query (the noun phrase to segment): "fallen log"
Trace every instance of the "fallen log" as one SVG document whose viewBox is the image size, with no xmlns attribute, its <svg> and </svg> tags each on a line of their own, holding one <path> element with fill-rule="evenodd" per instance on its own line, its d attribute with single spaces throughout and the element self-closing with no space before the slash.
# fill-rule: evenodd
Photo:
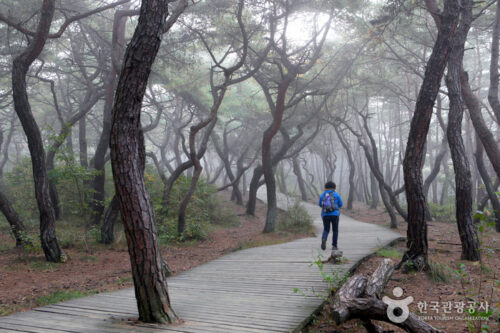
<svg viewBox="0 0 500 333">
<path fill-rule="evenodd" d="M 397 300 L 403 293 L 401 288 L 395 288 L 393 292 L 396 299 L 393 299 L 386 296 L 381 299 L 382 293 L 394 270 L 394 265 L 390 259 L 384 259 L 369 279 L 365 276 L 361 275 L 355 275 L 348 279 L 346 283 L 338 290 L 334 297 L 333 314 L 334 319 L 338 325 L 352 319 L 361 319 L 368 332 L 384 332 L 382 328 L 370 321 L 373 320 L 383 321 L 397 326 L 411 333 L 437 333 L 442 332 L 424 321 L 409 311 L 408 306 L 413 300 L 412 296 Z"/>
</svg>

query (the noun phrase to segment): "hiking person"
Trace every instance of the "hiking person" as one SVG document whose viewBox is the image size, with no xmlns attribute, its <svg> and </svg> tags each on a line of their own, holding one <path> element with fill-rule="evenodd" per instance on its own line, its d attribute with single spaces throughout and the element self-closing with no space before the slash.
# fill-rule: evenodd
<svg viewBox="0 0 500 333">
<path fill-rule="evenodd" d="M 329 232 L 330 232 L 330 224 L 332 227 L 332 251 L 337 250 L 338 230 L 338 226 L 340 213 L 339 209 L 343 206 L 342 200 L 339 194 L 335 191 L 336 187 L 335 183 L 331 181 L 327 181 L 325 185 L 325 191 L 321 195 L 319 199 L 319 206 L 323 209 L 321 214 L 324 228 L 323 231 L 321 245 L 321 249 L 324 250 L 326 249 L 326 244 Z"/>
</svg>

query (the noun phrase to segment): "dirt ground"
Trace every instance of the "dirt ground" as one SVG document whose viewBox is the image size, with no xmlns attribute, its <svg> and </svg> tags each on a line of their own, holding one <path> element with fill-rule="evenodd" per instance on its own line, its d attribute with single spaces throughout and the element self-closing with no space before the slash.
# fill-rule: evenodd
<svg viewBox="0 0 500 333">
<path fill-rule="evenodd" d="M 480 328 L 484 323 L 491 328 L 485 332 L 500 332 L 500 324 L 497 319 L 498 313 L 492 316 L 488 321 L 471 320 L 467 311 L 475 301 L 479 304 L 471 308 L 478 310 L 482 306 L 481 312 L 486 307 L 500 309 L 500 282 L 500 235 L 491 229 L 480 234 L 483 249 L 481 262 L 469 262 L 460 259 L 461 247 L 457 228 L 455 224 L 436 222 L 428 222 L 429 256 L 430 262 L 435 263 L 443 269 L 449 281 L 445 282 L 435 282 L 427 272 L 418 273 L 414 272 L 406 274 L 396 270 L 386 287 L 385 295 L 395 299 L 391 291 L 396 287 L 401 287 L 404 292 L 402 298 L 412 296 L 414 300 L 410 307 L 411 311 L 435 327 L 450 333 L 475 332 L 481 332 Z M 330 313 L 331 305 L 327 303 L 322 311 L 305 331 L 322 333 L 347 332 L 366 332 L 359 320 L 353 320 L 340 326 L 335 325 Z M 343 213 L 361 221 L 378 224 L 389 228 L 389 218 L 382 210 L 370 210 L 367 206 L 357 203 L 352 212 L 344 210 Z M 372 257 L 362 264 L 354 274 L 363 274 L 370 275 L 384 258 L 380 254 Z M 393 325 L 377 322 L 388 332 L 405 332 Z M 403 241 L 391 248 L 403 254 L 407 246 Z M 398 232 L 406 237 L 406 222 L 400 222 Z M 400 258 L 392 258 L 395 263 L 399 263 Z M 464 265 L 460 274 L 459 267 L 460 262 Z M 469 329 L 471 323 L 476 329 Z M 460 310 L 464 301 L 463 311 Z"/>
<path fill-rule="evenodd" d="M 40 297 L 59 291 L 80 291 L 84 294 L 116 290 L 133 286 L 131 276 L 129 257 L 125 242 L 123 240 L 109 247 L 102 245 L 92 244 L 89 254 L 82 249 L 64 249 L 70 259 L 67 263 L 59 264 L 50 264 L 45 262 L 42 254 L 33 255 L 13 249 L 15 243 L 6 235 L 0 235 L 0 243 L 4 250 L 0 252 L 0 315 L 6 315 L 14 312 L 27 310 L 40 305 Z M 255 217 L 244 216 L 244 208 L 229 201 L 225 196 L 223 205 L 230 205 L 239 218 L 241 223 L 239 227 L 218 230 L 211 232 L 206 240 L 194 243 L 179 243 L 174 245 L 162 246 L 162 254 L 174 274 L 184 271 L 228 253 L 243 248 L 280 243 L 307 236 L 283 233 L 262 234 L 265 220 L 266 206 L 258 202 Z"/>
</svg>

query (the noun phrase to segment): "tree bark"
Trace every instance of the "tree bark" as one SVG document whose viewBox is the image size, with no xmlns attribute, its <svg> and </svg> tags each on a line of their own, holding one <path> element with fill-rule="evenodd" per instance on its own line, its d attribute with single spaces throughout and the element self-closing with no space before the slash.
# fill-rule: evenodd
<svg viewBox="0 0 500 333">
<path fill-rule="evenodd" d="M 82 117 L 79 121 L 79 153 L 80 165 L 85 168 L 87 169 L 89 165 L 88 164 L 88 154 L 86 134 L 86 121 L 85 117 Z"/>
<path fill-rule="evenodd" d="M 46 166 L 48 172 L 55 168 L 54 162 L 57 152 L 66 139 L 71 135 L 72 128 L 75 123 L 84 119 L 87 114 L 99 100 L 102 95 L 91 88 L 87 93 L 77 113 L 74 114 L 71 118 L 66 121 L 61 118 L 60 120 L 61 124 L 61 128 L 57 137 L 51 145 L 46 158 Z M 49 194 L 54 208 L 56 220 L 59 220 L 61 216 L 61 212 L 56 184 L 52 181 L 49 181 Z"/>
<path fill-rule="evenodd" d="M 355 173 L 355 165 L 350 148 L 345 139 L 341 134 L 338 129 L 339 128 L 335 127 L 336 132 L 340 142 L 345 151 L 348 158 L 349 170 L 349 191 L 346 208 L 348 210 L 352 210 L 352 206 L 354 197 L 355 185 L 354 181 Z"/>
<path fill-rule="evenodd" d="M 442 162 L 447 152 L 448 140 L 447 142 L 446 128 L 442 119 L 441 114 L 441 99 L 438 95 L 437 102 L 437 114 L 438 120 L 442 127 L 444 133 L 440 149 L 436 156 L 433 158 L 434 164 L 429 174 L 425 180 L 423 187 L 424 191 L 424 195 L 428 198 L 429 189 L 431 185 L 438 175 L 439 173 Z M 432 221 L 432 215 L 427 204 L 426 213 L 426 221 Z M 437 201 L 437 186 L 433 187 L 433 200 Z M 434 185 L 437 185 L 435 182 Z"/>
<path fill-rule="evenodd" d="M 497 232 L 500 232 L 500 202 L 494 188 L 489 175 L 484 164 L 483 158 L 483 154 L 484 150 L 482 145 L 476 134 L 476 147 L 475 158 L 478 171 L 483 181 L 485 188 L 493 209 L 495 218 L 495 227 Z M 478 210 L 482 210 L 481 209 L 478 204 Z"/>
<path fill-rule="evenodd" d="M 103 222 L 101 228 L 101 242 L 104 244 L 111 244 L 115 241 L 114 232 L 114 226 L 120 212 L 119 207 L 119 203 L 117 198 L 115 194 L 104 214 Z"/>
<path fill-rule="evenodd" d="M 500 103 L 498 95 L 499 81 L 499 69 L 498 71 L 499 63 L 499 49 L 500 27 L 500 4 L 497 0 L 496 8 L 495 17 L 492 34 L 491 54 L 490 69 L 490 86 L 488 92 L 488 99 L 489 103 L 493 110 L 496 118 L 496 120 L 500 125 Z"/>
<path fill-rule="evenodd" d="M 0 138 L 1 136 L 0 144 L 0 148 L 3 144 L 2 156 L 3 155 L 1 160 L 0 163 L 0 178 L 3 174 L 3 171 L 5 166 L 9 159 L 9 148 L 15 129 L 15 124 L 14 124 L 16 116 L 14 113 L 10 122 L 10 126 L 7 137 L 6 141 L 4 142 L 3 132 L 0 129 Z"/>
<path fill-rule="evenodd" d="M 267 210 L 265 226 L 263 232 L 265 233 L 274 232 L 277 214 L 276 182 L 273 170 L 271 148 L 272 141 L 274 137 L 280 129 L 284 111 L 285 109 L 285 98 L 288 87 L 295 77 L 296 75 L 288 74 L 281 82 L 278 88 L 278 94 L 276 98 L 276 104 L 273 116 L 273 121 L 269 127 L 264 131 L 262 143 L 262 168 L 266 185 L 267 201 Z"/>
<path fill-rule="evenodd" d="M 142 102 L 153 63 L 161 43 L 161 35 L 171 22 L 166 22 L 169 0 L 143 0 L 137 27 L 126 51 L 113 105 L 110 143 L 111 161 L 116 193 L 124 226 L 129 251 L 140 320 L 145 322 L 170 323 L 177 321 L 177 317 L 170 304 L 165 275 L 163 273 L 163 262 L 158 244 L 158 239 L 154 212 L 151 200 L 145 186 L 143 168 L 145 157 L 145 151 L 140 118 Z M 183 0 L 179 5 L 182 12 L 187 5 L 187 0 Z"/>
<path fill-rule="evenodd" d="M 10 226 L 10 228 L 16 241 L 16 247 L 20 247 L 24 245 L 26 241 L 25 235 L 26 229 L 22 221 L 16 211 L 15 211 L 7 197 L 0 191 L 0 210 L 3 214 L 7 220 Z"/>
<path fill-rule="evenodd" d="M 374 172 L 370 173 L 370 190 L 371 196 L 370 209 L 376 209 L 378 205 L 379 201 L 379 186 L 377 186 L 377 181 L 373 173 Z"/>
<path fill-rule="evenodd" d="M 117 82 L 117 78 L 119 67 L 119 60 L 121 57 L 121 50 L 125 43 L 125 35 L 126 19 L 127 13 L 133 13 L 129 11 L 117 11 L 114 16 L 111 51 L 112 55 L 109 72 L 106 78 L 105 93 L 105 100 L 103 110 L 103 123 L 101 133 L 92 162 L 92 166 L 96 172 L 91 182 L 91 187 L 93 192 L 92 199 L 90 203 L 90 207 L 92 211 L 92 218 L 90 222 L 91 225 L 98 225 L 104 211 L 105 189 L 105 160 L 109 145 L 111 127 L 113 100 Z"/>
<path fill-rule="evenodd" d="M 386 208 L 388 215 L 389 213 L 390 221 L 390 228 L 395 229 L 397 229 L 398 225 L 397 221 L 397 217 L 392 207 L 390 202 L 389 195 L 385 189 L 381 186 L 379 188 L 383 203 Z"/>
<path fill-rule="evenodd" d="M 306 201 L 307 201 L 308 198 L 304 180 L 302 174 L 300 165 L 296 156 L 292 158 L 293 170 L 293 171 L 297 179 L 299 190 L 301 194 L 301 200 Z"/>
<path fill-rule="evenodd" d="M 456 217 L 462 245 L 462 259 L 476 261 L 480 259 L 480 247 L 476 229 L 472 220 L 472 190 L 470 166 L 466 153 L 462 137 L 463 101 L 460 80 L 464 50 L 464 46 L 472 19 L 472 0 L 462 0 L 462 6 L 460 24 L 453 39 L 453 46 L 449 55 L 448 66 L 448 73 L 446 77 L 446 81 L 450 103 L 450 109 L 448 118 L 447 137 L 448 140 L 455 173 L 456 199 Z"/>
<path fill-rule="evenodd" d="M 48 189 L 48 182 L 45 151 L 41 134 L 32 112 L 27 93 L 26 76 L 31 65 L 38 57 L 42 51 L 46 42 L 50 30 L 55 8 L 55 0 L 47 0 L 42 3 L 40 18 L 36 34 L 25 50 L 14 59 L 12 70 L 12 83 L 14 106 L 16 112 L 20 120 L 28 141 L 28 145 L 31 157 L 34 181 L 35 185 L 35 194 L 40 215 L 40 232 L 41 244 L 47 261 L 58 262 L 62 260 L 62 252 L 56 239 L 55 226 L 55 215 Z"/>
<path fill-rule="evenodd" d="M 403 165 L 403 169 L 405 184 L 405 191 L 408 204 L 408 220 L 407 245 L 408 249 L 398 267 L 408 260 L 414 263 L 417 269 L 422 270 L 428 267 L 427 255 L 428 251 L 427 228 L 425 217 L 426 198 L 423 192 L 422 167 L 424 149 L 435 99 L 438 93 L 441 81 L 451 48 L 451 42 L 457 26 L 459 14 L 459 6 L 456 0 L 445 0 L 444 9 L 440 16 L 440 24 L 436 41 L 431 55 L 427 63 L 425 74 L 418 96 L 410 127 Z"/>
<path fill-rule="evenodd" d="M 257 199 L 257 192 L 259 188 L 262 184 L 260 182 L 260 177 L 261 179 L 263 172 L 262 167 L 263 166 L 259 165 L 258 166 L 254 168 L 253 175 L 250 182 L 248 198 L 246 209 L 246 214 L 254 216 L 255 215 L 255 211 Z"/>
<path fill-rule="evenodd" d="M 394 270 L 391 259 L 385 259 L 378 267 L 368 280 L 364 275 L 355 275 L 347 280 L 347 282 L 336 292 L 333 305 L 333 318 L 338 325 L 352 319 L 358 318 L 362 320 L 364 326 L 372 331 L 381 332 L 380 328 L 371 323 L 371 320 L 383 321 L 397 326 L 411 333 L 436 333 L 441 332 L 410 312 L 408 318 L 404 321 L 400 323 L 395 323 L 388 318 L 388 305 L 379 299 L 382 294 L 385 287 Z"/>
<path fill-rule="evenodd" d="M 474 94 L 470 86 L 467 73 L 462 71 L 461 81 L 463 97 L 468 109 L 471 120 L 475 130 L 495 171 L 498 178 L 500 178 L 500 149 L 498 143 L 486 124 L 482 115 L 480 102 Z"/>
<path fill-rule="evenodd" d="M 223 140 L 224 144 L 224 148 L 221 147 L 218 139 L 215 133 L 212 136 L 212 141 L 217 153 L 221 159 L 223 163 L 227 175 L 231 183 L 235 182 L 235 185 L 233 185 L 233 190 L 231 196 L 231 198 L 235 200 L 237 204 L 241 205 L 243 204 L 243 200 L 241 192 L 238 187 L 238 183 L 234 181 L 237 180 L 232 171 L 231 164 L 229 157 L 228 148 L 225 136 L 226 136 L 226 132 L 224 132 L 224 136 Z"/>
</svg>

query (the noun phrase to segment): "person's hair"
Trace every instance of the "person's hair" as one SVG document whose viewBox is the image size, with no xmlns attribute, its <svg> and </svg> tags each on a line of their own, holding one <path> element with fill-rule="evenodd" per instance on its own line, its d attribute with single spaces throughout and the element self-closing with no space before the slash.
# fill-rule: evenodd
<svg viewBox="0 0 500 333">
<path fill-rule="evenodd" d="M 331 181 L 327 181 L 325 184 L 325 189 L 336 189 L 336 185 L 335 183 Z"/>
</svg>

